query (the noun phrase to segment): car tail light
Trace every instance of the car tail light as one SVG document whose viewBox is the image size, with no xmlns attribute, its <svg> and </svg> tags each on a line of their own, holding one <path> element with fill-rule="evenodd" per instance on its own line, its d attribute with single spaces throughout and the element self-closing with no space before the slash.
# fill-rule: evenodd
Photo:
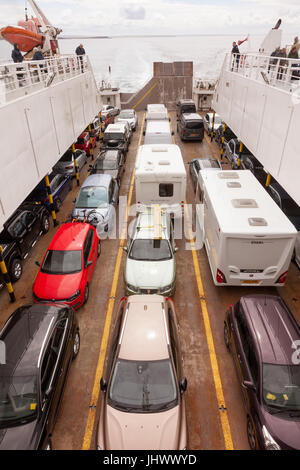
<svg viewBox="0 0 300 470">
<path fill-rule="evenodd" d="M 217 268 L 217 273 L 216 278 L 217 282 L 221 284 L 227 283 L 226 279 L 223 273 L 218 269 Z"/>
<path fill-rule="evenodd" d="M 288 271 L 285 272 L 280 276 L 276 282 L 278 284 L 283 284 L 285 283 Z"/>
<path fill-rule="evenodd" d="M 73 168 L 72 164 L 71 166 L 66 166 L 65 169 L 68 170 L 73 169 Z"/>
<path fill-rule="evenodd" d="M 184 201 L 181 201 L 181 207 L 184 208 Z"/>
</svg>

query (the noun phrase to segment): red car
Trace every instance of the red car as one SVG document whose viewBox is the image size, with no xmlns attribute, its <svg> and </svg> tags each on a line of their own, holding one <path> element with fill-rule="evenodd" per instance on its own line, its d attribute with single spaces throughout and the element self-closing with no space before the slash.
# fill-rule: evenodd
<svg viewBox="0 0 300 470">
<path fill-rule="evenodd" d="M 100 242 L 95 228 L 86 223 L 67 223 L 62 225 L 53 238 L 48 248 L 33 286 L 33 296 L 35 302 L 63 302 L 76 309 L 83 305 L 87 301 L 89 294 L 89 287 L 93 274 L 97 258 L 100 256 Z"/>
<path fill-rule="evenodd" d="M 78 149 L 85 151 L 87 155 L 90 155 L 91 145 L 89 134 L 89 132 L 83 132 L 78 138 L 76 143 L 75 144 L 75 148 Z M 96 144 L 96 137 L 94 136 L 92 136 L 92 148 L 94 148 Z"/>
<path fill-rule="evenodd" d="M 113 124 L 114 122 L 115 117 L 112 113 L 108 112 L 105 116 L 102 117 L 102 121 L 104 122 L 103 131 L 106 129 L 109 124 Z"/>
</svg>

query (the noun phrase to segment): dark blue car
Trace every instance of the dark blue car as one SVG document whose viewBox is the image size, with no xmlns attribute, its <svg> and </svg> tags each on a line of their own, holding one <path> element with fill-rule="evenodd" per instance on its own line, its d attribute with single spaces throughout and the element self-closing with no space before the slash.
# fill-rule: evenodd
<svg viewBox="0 0 300 470">
<path fill-rule="evenodd" d="M 54 204 L 55 210 L 58 212 L 64 199 L 65 199 L 67 195 L 72 189 L 72 178 L 68 175 L 57 174 L 51 173 L 49 176 L 50 186 Z M 26 200 L 40 202 L 50 211 L 50 204 L 49 204 L 46 186 L 44 178 L 36 187 L 31 193 Z"/>
</svg>

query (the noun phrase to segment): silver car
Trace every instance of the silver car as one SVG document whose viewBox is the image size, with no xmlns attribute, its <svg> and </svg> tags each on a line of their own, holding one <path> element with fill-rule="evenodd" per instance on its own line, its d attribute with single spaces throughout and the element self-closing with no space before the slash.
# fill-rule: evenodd
<svg viewBox="0 0 300 470">
<path fill-rule="evenodd" d="M 55 173 L 73 176 L 75 175 L 75 169 L 74 158 L 73 154 L 72 149 L 68 149 L 58 162 L 57 162 L 53 168 L 53 172 Z M 87 156 L 85 151 L 76 148 L 75 154 L 77 162 L 79 173 L 87 162 Z"/>
<path fill-rule="evenodd" d="M 105 238 L 105 232 L 109 232 L 113 229 L 116 218 L 115 213 L 115 207 L 118 203 L 119 195 L 119 187 L 117 182 L 113 179 L 111 175 L 103 174 L 95 174 L 88 176 L 82 185 L 79 193 L 77 199 L 74 200 L 74 207 L 72 213 L 72 218 L 81 221 L 85 220 L 95 227 L 97 228 L 98 236 Z"/>
<path fill-rule="evenodd" d="M 138 119 L 135 110 L 131 109 L 123 109 L 125 110 L 121 110 L 117 120 L 118 121 L 122 122 L 127 121 L 130 126 L 130 128 L 134 131 L 136 130 L 138 123 Z"/>
</svg>

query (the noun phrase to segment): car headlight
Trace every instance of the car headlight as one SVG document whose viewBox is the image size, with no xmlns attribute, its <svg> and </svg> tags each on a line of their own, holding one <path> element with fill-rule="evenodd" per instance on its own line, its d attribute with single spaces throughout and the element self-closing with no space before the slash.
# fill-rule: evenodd
<svg viewBox="0 0 300 470">
<path fill-rule="evenodd" d="M 170 285 L 167 285 L 161 288 L 160 291 L 163 292 L 168 291 L 172 289 L 172 284 L 168 284 Z"/>
<path fill-rule="evenodd" d="M 75 300 L 80 294 L 80 289 L 76 291 L 74 295 L 67 299 L 65 299 L 69 302 L 71 302 Z"/>
<path fill-rule="evenodd" d="M 130 290 L 134 292 L 138 292 L 139 288 L 130 284 L 127 283 L 127 287 L 129 291 Z"/>
<path fill-rule="evenodd" d="M 262 431 L 265 443 L 265 449 L 268 450 L 281 450 L 280 446 L 278 444 L 273 438 L 264 425 L 262 428 Z"/>
</svg>

